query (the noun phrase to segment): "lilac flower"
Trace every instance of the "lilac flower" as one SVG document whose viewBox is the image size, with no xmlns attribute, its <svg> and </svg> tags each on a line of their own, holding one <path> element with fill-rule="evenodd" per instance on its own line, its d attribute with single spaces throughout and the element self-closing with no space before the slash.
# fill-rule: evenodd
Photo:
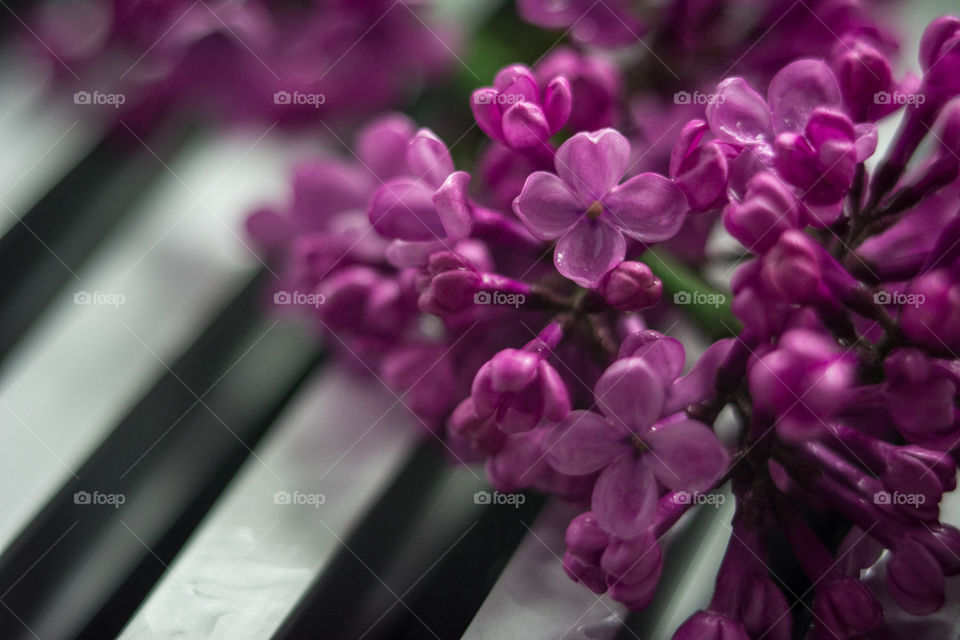
<svg viewBox="0 0 960 640">
<path fill-rule="evenodd" d="M 632 537 L 645 527 L 654 512 L 658 493 L 657 481 L 672 489 L 700 492 L 711 487 L 725 470 L 730 458 L 710 429 L 701 423 L 676 415 L 658 421 L 664 401 L 664 382 L 644 358 L 628 358 L 616 362 L 601 376 L 594 390 L 601 413 L 589 411 L 574 411 L 554 428 L 547 451 L 550 464 L 561 473 L 580 475 L 602 470 L 593 491 L 592 508 L 599 522 L 612 534 L 622 537 Z"/>
<path fill-rule="evenodd" d="M 545 28 L 570 31 L 575 39 L 583 43 L 604 47 L 619 47 L 635 42 L 646 32 L 644 25 L 637 18 L 634 11 L 629 8 L 629 3 L 622 0 L 607 0 L 599 3 L 588 0 L 572 0 L 559 3 L 553 0 L 519 0 L 518 5 L 519 13 L 524 20 Z"/>
<path fill-rule="evenodd" d="M 472 224 L 470 208 L 466 193 L 470 178 L 467 173 L 454 171 L 453 163 L 446 145 L 428 129 L 421 129 L 410 141 L 405 154 L 406 174 L 389 180 L 375 192 L 368 211 L 370 222 L 379 233 L 395 240 L 387 256 L 396 265 L 411 266 L 425 263 L 430 252 L 449 247 L 449 243 L 468 236 Z"/>
<path fill-rule="evenodd" d="M 478 126 L 491 138 L 515 150 L 534 150 L 542 152 L 546 141 L 561 128 L 570 116 L 572 102 L 570 82 L 564 76 L 559 75 L 549 80 L 541 93 L 536 77 L 525 65 L 512 65 L 501 70 L 494 80 L 494 86 L 476 89 L 471 96 L 471 106 Z"/>
<path fill-rule="evenodd" d="M 557 173 L 535 172 L 527 180 L 521 193 L 514 202 L 514 210 L 531 232 L 542 240 L 557 240 L 554 262 L 559 272 L 582 286 L 591 286 L 623 260 L 626 250 L 625 235 L 642 242 L 657 242 L 673 236 L 682 225 L 687 206 L 682 192 L 664 176 L 646 172 L 618 185 L 628 168 L 630 145 L 621 134 L 610 128 L 590 133 L 578 133 L 558 148 L 555 160 Z"/>
<path fill-rule="evenodd" d="M 559 77 L 566 78 L 569 82 L 572 99 L 571 111 L 565 126 L 574 132 L 595 130 L 613 125 L 617 104 L 617 97 L 622 87 L 622 81 L 619 70 L 612 62 L 601 56 L 581 53 L 569 47 L 559 46 L 553 50 L 535 66 L 534 73 L 542 85 L 546 86 L 552 79 Z"/>
<path fill-rule="evenodd" d="M 537 338 L 528 343 L 522 350 L 507 349 L 498 353 L 478 370 L 471 391 L 475 410 L 480 417 L 495 416 L 496 425 L 507 434 L 530 430 L 543 422 L 554 423 L 564 418 L 570 411 L 570 401 L 565 384 L 555 369 L 546 360 L 559 341 L 562 334 L 559 325 L 551 325 Z"/>
<path fill-rule="evenodd" d="M 852 184 L 854 166 L 872 154 L 876 144 L 876 131 L 871 125 L 856 127 L 842 111 L 842 95 L 835 76 L 827 65 L 818 60 L 799 60 L 787 66 L 771 79 L 766 101 L 741 78 L 731 78 L 718 84 L 716 101 L 707 105 L 707 120 L 718 139 L 743 149 L 735 162 L 734 177 L 741 185 L 763 167 L 776 167 L 782 177 L 799 189 L 803 200 L 813 206 L 806 224 L 824 225 L 833 222 L 839 214 L 839 207 L 833 206 Z"/>
<path fill-rule="evenodd" d="M 757 404 L 756 410 L 776 418 L 776 428 L 779 436 L 788 442 L 799 442 L 826 434 L 825 421 L 841 404 L 844 392 L 852 385 L 854 369 L 850 356 L 842 352 L 830 338 L 805 329 L 795 329 L 782 334 L 776 350 L 757 359 L 751 366 L 749 376 L 750 391 Z"/>
</svg>

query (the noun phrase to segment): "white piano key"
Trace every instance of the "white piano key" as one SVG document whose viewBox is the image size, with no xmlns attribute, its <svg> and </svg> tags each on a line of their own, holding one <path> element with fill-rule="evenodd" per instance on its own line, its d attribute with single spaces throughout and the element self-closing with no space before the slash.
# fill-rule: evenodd
<svg viewBox="0 0 960 640">
<path fill-rule="evenodd" d="M 105 123 L 90 117 L 73 104 L 70 96 L 62 92 L 50 92 L 45 74 L 22 57 L 4 51 L 0 56 L 0 136 L 5 150 L 0 156 L 0 236 L 12 227 L 49 188 L 94 147 L 106 129 Z"/>
<path fill-rule="evenodd" d="M 123 640 L 201 637 L 211 640 L 264 640 L 270 637 L 328 561 L 352 527 L 399 470 L 419 438 L 406 411 L 393 396 L 366 378 L 358 378 L 335 366 L 315 375 L 303 388 L 256 451 L 257 459 L 249 459 L 122 633 Z"/>
<path fill-rule="evenodd" d="M 145 197 L 140 211 L 133 212 L 65 288 L 6 359 L 0 372 L 0 466 L 5 472 L 0 488 L 0 552 L 165 369 L 160 360 L 171 363 L 252 272 L 256 262 L 237 239 L 243 215 L 264 199 L 282 199 L 286 191 L 290 150 L 256 132 L 196 141 L 167 171 Z M 77 304 L 81 299 L 85 292 L 93 304 Z"/>
<path fill-rule="evenodd" d="M 615 637 L 627 612 L 624 606 L 605 597 L 599 597 L 570 579 L 564 572 L 560 561 L 565 549 L 564 536 L 567 525 L 582 510 L 559 501 L 553 501 L 546 506 L 512 557 L 463 636 L 463 640 L 506 640 L 516 638 L 551 640 L 607 640 Z"/>
</svg>

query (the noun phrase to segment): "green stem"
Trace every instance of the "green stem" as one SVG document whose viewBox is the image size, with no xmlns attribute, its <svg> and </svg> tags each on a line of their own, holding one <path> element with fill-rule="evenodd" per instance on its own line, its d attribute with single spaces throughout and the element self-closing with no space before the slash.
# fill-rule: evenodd
<svg viewBox="0 0 960 640">
<path fill-rule="evenodd" d="M 713 339 L 737 335 L 742 327 L 730 309 L 731 295 L 719 291 L 707 283 L 693 270 L 665 250 L 650 248 L 640 257 L 640 261 L 646 264 L 663 283 L 663 293 L 665 300 L 694 322 Z"/>
</svg>

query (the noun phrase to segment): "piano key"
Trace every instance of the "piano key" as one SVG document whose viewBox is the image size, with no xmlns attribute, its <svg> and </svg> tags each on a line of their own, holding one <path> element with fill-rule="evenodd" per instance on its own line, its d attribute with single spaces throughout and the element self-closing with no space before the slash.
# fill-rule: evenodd
<svg viewBox="0 0 960 640">
<path fill-rule="evenodd" d="M 583 509 L 560 501 L 553 501 L 545 508 L 529 531 L 463 635 L 463 640 L 491 640 L 503 638 L 525 638 L 531 640 L 569 640 L 578 639 L 607 640 L 615 637 L 626 615 L 626 608 L 604 596 L 598 596 L 570 579 L 563 570 L 561 560 L 565 551 L 564 535 L 568 524 Z"/>
<path fill-rule="evenodd" d="M 49 75 L 35 65 L 28 64 L 16 51 L 2 50 L 0 54 L 0 140 L 4 140 L 4 152 L 0 157 L 0 236 L 4 235 L 45 193 L 91 150 L 103 135 L 106 125 L 89 117 L 73 104 L 69 95 L 49 93 Z"/>
<path fill-rule="evenodd" d="M 155 181 L 168 173 L 165 168 L 188 135 L 184 127 L 174 124 L 143 141 L 121 123 L 112 127 L 90 152 L 25 213 L 16 215 L 18 221 L 0 237 L 0 272 L 15 275 L 0 280 L 0 302 L 5 310 L 0 316 L 0 358 L 4 357 L 28 329 L 36 316 L 48 305 L 62 287 L 78 277 L 76 273 L 124 215 L 135 210 L 137 202 Z"/>
<path fill-rule="evenodd" d="M 5 446 L 0 449 L 0 464 L 10 475 L 0 486 L 0 552 L 77 468 L 163 370 L 162 362 L 171 361 L 213 317 L 220 306 L 237 294 L 249 277 L 251 258 L 234 235 L 246 210 L 261 198 L 279 197 L 287 190 L 284 164 L 289 152 L 249 134 L 215 142 L 198 140 L 192 155 L 171 167 L 181 178 L 168 174 L 147 197 L 142 209 L 125 222 L 86 268 L 80 271 L 73 290 L 63 291 L 50 309 L 41 316 L 0 369 L 0 416 Z M 76 304 L 73 294 L 100 294 L 126 297 L 121 305 Z M 217 189 L 225 178 L 236 182 L 232 189 Z M 199 206 L 194 194 L 208 191 Z M 255 303 L 244 307 L 255 313 Z M 180 179 L 193 186 L 189 192 Z"/>
<path fill-rule="evenodd" d="M 197 634 L 209 639 L 269 638 L 318 573 L 327 567 L 350 530 L 392 482 L 405 464 L 427 481 L 421 489 L 428 489 L 443 462 L 434 458 L 434 465 L 425 465 L 425 454 L 411 457 L 419 437 L 402 405 L 388 392 L 340 370 L 316 373 L 280 417 L 275 428 L 248 461 L 120 636 L 124 640 L 178 638 Z"/>
</svg>

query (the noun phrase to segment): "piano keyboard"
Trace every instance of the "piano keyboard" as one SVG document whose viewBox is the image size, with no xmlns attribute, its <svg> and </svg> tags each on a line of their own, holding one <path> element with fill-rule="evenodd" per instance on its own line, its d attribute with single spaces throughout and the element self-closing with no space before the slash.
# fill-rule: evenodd
<svg viewBox="0 0 960 640">
<path fill-rule="evenodd" d="M 290 165 L 311 148 L 264 128 L 223 134 L 174 123 L 151 139 L 138 139 L 122 127 L 97 126 L 42 95 L 37 82 L 8 55 L 0 56 L 0 266 L 0 514 L 0 639 L 197 639 L 396 638 L 666 640 L 681 621 L 709 600 L 717 565 L 730 533 L 731 499 L 719 508 L 701 507 L 687 515 L 665 538 L 665 571 L 655 601 L 636 615 L 570 581 L 561 568 L 564 529 L 577 508 L 527 493 L 522 506 L 485 504 L 474 495 L 488 489 L 481 467 L 454 467 L 408 416 L 401 400 L 374 379 L 358 376 L 327 361 L 310 331 L 266 314 L 264 292 L 274 275 L 243 243 L 241 219 L 257 204 L 285 199 Z M 924 622 L 953 639 L 960 611 L 955 603 Z M 960 525 L 960 499 L 954 493 L 944 503 L 944 520 Z M 904 615 L 894 621 L 900 631 L 929 639 L 916 620 Z M 960 602 L 960 586 L 953 584 L 951 602 Z"/>
</svg>

